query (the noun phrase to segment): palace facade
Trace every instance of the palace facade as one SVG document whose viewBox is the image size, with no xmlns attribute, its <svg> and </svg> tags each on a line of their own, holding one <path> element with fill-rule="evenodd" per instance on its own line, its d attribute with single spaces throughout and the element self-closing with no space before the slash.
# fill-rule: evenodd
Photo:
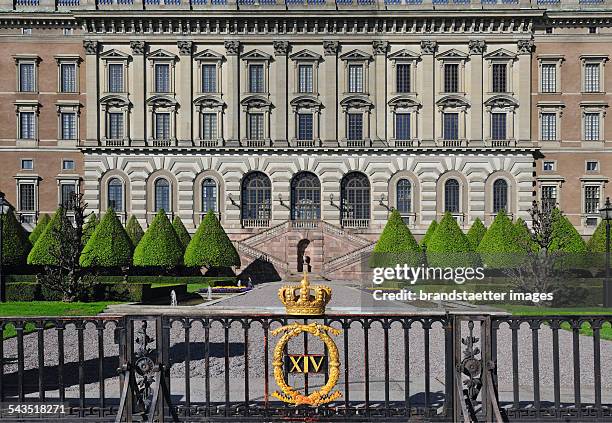
<svg viewBox="0 0 612 423">
<path fill-rule="evenodd" d="M 605 1 L 439 1 L 369 0 L 277 1 L 87 0 L 0 0 L 0 42 L 2 46 L 0 92 L 0 185 L 26 225 L 33 225 L 40 214 L 53 212 L 73 191 L 83 192 L 90 209 L 100 214 L 112 206 L 124 220 L 134 214 L 144 227 L 161 208 L 194 230 L 207 210 L 215 211 L 247 263 L 259 259 L 272 264 L 281 275 L 299 270 L 302 256 L 310 256 L 312 271 L 338 278 L 357 269 L 362 253 L 371 249 L 391 210 L 398 209 L 417 237 L 448 210 L 466 230 L 477 217 L 488 223 L 500 209 L 528 221 L 528 210 L 534 198 L 548 205 L 558 204 L 586 236 L 596 227 L 612 165 L 610 144 L 612 125 L 605 125 L 612 80 L 605 77 L 612 38 L 610 5 Z"/>
</svg>

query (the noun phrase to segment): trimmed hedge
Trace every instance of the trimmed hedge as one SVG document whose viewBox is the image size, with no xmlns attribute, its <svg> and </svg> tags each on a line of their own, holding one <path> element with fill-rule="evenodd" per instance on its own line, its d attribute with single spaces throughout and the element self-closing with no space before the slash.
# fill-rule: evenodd
<svg viewBox="0 0 612 423">
<path fill-rule="evenodd" d="M 442 219 L 437 228 L 434 234 L 427 243 L 427 253 L 428 265 L 431 267 L 473 267 L 477 266 L 479 261 L 477 256 L 474 252 L 467 238 L 458 225 L 455 219 L 451 214 L 447 212 Z"/>
<path fill-rule="evenodd" d="M 422 258 L 421 249 L 411 232 L 404 222 L 400 214 L 397 210 L 393 210 L 374 248 L 369 260 L 370 267 L 388 267 L 397 264 L 408 264 L 416 267 L 422 263 Z"/>
<path fill-rule="evenodd" d="M 603 219 L 599 224 L 587 243 L 587 248 L 588 252 L 593 253 L 606 253 L 606 223 Z"/>
<path fill-rule="evenodd" d="M 82 242 L 85 246 L 95 231 L 96 228 L 100 221 L 98 217 L 95 213 L 91 213 L 89 217 L 83 226 Z"/>
<path fill-rule="evenodd" d="M 237 277 L 233 276 L 218 276 L 214 277 L 208 276 L 174 276 L 158 275 L 154 276 L 146 275 L 114 276 L 104 275 L 96 276 L 96 281 L 100 283 L 123 283 L 127 281 L 129 283 L 149 283 L 153 285 L 166 284 L 203 284 L 205 283 L 214 285 L 236 285 L 237 281 Z M 37 283 L 37 276 L 33 274 L 12 274 L 4 276 L 6 283 Z"/>
<path fill-rule="evenodd" d="M 3 251 L 2 260 L 2 265 L 24 265 L 26 262 L 28 254 L 32 246 L 28 238 L 28 234 L 17 220 L 13 210 L 9 210 L 9 212 L 0 216 L 3 224 L 2 229 L 2 247 Z"/>
<path fill-rule="evenodd" d="M 133 214 L 129 219 L 126 225 L 125 229 L 132 242 L 133 246 L 137 246 L 144 234 L 144 232 L 141 226 L 138 221 Z"/>
<path fill-rule="evenodd" d="M 29 236 L 29 241 L 30 241 L 32 245 L 34 245 L 43 232 L 46 227 L 51 220 L 50 216 L 47 214 L 43 214 L 38 220 L 36 227 L 32 231 Z"/>
<path fill-rule="evenodd" d="M 473 249 L 476 250 L 484 236 L 487 231 L 487 229 L 479 218 L 476 218 L 466 235 Z"/>
<path fill-rule="evenodd" d="M 62 212 L 62 208 L 58 208 L 51 220 L 47 225 L 45 229 L 34 245 L 27 258 L 27 264 L 38 265 L 56 265 L 58 260 L 52 255 L 52 251 L 57 251 L 59 248 L 59 242 L 57 235 L 66 224 L 70 224 L 68 221 L 62 222 L 65 218 Z"/>
<path fill-rule="evenodd" d="M 212 268 L 240 266 L 240 258 L 234 246 L 227 235 L 213 212 L 209 211 L 199 226 L 191 241 L 187 247 L 184 258 L 185 266 L 192 267 L 207 267 Z"/>
<path fill-rule="evenodd" d="M 530 250 L 534 252 L 538 251 L 539 247 L 533 240 L 531 232 L 526 223 L 523 219 L 519 217 L 514 224 L 515 230 L 515 235 L 517 244 L 524 250 Z"/>
<path fill-rule="evenodd" d="M 148 267 L 157 267 L 172 268 L 183 264 L 183 248 L 181 242 L 178 237 L 163 209 L 157 213 L 157 214 L 134 251 L 133 262 L 135 266 Z"/>
<path fill-rule="evenodd" d="M 480 254 L 483 263 L 490 268 L 504 268 L 517 266 L 521 263 L 525 252 L 523 247 L 518 244 L 517 235 L 517 229 L 502 209 L 497 215 L 482 239 L 476 250 Z"/>
<path fill-rule="evenodd" d="M 105 214 L 82 251 L 79 262 L 82 267 L 113 267 L 130 266 L 132 259 L 133 245 L 117 216 L 111 207 Z"/>
<path fill-rule="evenodd" d="M 435 232 L 438 226 L 438 222 L 434 219 L 429 226 L 425 234 L 420 243 L 421 246 L 423 246 L 427 247 L 427 245 L 429 241 Z"/>
<path fill-rule="evenodd" d="M 549 251 L 552 252 L 557 252 L 577 254 L 583 254 L 587 252 L 586 244 L 578 232 L 568 219 L 563 215 L 559 209 L 555 208 L 552 212 L 552 224 L 553 228 L 552 233 L 552 242 Z"/>
<path fill-rule="evenodd" d="M 184 249 L 186 249 L 192 239 L 179 216 L 176 216 L 173 220 L 172 225 Z"/>
</svg>

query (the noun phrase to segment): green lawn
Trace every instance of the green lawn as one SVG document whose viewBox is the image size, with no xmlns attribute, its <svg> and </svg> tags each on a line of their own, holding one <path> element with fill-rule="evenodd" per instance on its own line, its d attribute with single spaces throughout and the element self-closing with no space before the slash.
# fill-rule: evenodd
<svg viewBox="0 0 612 423">
<path fill-rule="evenodd" d="M 204 289 L 208 288 L 209 284 L 207 283 L 192 283 L 187 285 L 187 292 L 190 293 L 194 293 L 200 290 L 200 289 Z"/>
</svg>

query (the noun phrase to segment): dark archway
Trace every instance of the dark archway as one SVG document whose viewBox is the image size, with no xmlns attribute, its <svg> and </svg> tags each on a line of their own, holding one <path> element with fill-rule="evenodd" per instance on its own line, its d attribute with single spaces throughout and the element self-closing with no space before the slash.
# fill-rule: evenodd
<svg viewBox="0 0 612 423">
<path fill-rule="evenodd" d="M 298 242 L 297 247 L 297 272 L 304 272 L 304 266 L 306 266 L 306 270 L 311 273 L 311 259 L 308 253 L 308 248 L 310 244 L 310 240 L 306 239 L 303 239 Z"/>
</svg>

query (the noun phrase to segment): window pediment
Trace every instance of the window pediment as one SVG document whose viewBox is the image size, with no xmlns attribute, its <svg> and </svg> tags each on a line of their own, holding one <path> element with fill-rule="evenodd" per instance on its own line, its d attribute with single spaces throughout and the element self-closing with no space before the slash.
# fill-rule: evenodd
<svg viewBox="0 0 612 423">
<path fill-rule="evenodd" d="M 436 103 L 438 106 L 443 107 L 455 108 L 460 107 L 469 107 L 469 102 L 464 98 L 460 96 L 454 95 L 448 95 L 439 99 Z"/>
<path fill-rule="evenodd" d="M 388 104 L 392 109 L 401 108 L 412 108 L 419 107 L 422 105 L 413 98 L 409 96 L 397 96 L 390 100 Z"/>
<path fill-rule="evenodd" d="M 484 102 L 485 106 L 493 108 L 493 107 L 497 108 L 516 107 L 520 106 L 517 100 L 510 96 L 504 95 L 497 95 L 488 99 Z"/>
<path fill-rule="evenodd" d="M 131 59 L 131 55 L 128 54 L 117 50 L 113 49 L 108 51 L 101 54 L 100 55 L 100 59 L 105 60 L 121 60 L 126 61 Z"/>
<path fill-rule="evenodd" d="M 511 52 L 508 50 L 501 48 L 485 55 L 484 57 L 485 59 L 494 60 L 514 60 L 518 57 L 517 56 L 516 54 Z"/>
<path fill-rule="evenodd" d="M 265 108 L 271 106 L 271 102 L 266 98 L 262 96 L 257 95 L 253 95 L 245 98 L 241 101 L 241 106 L 248 108 Z"/>
<path fill-rule="evenodd" d="M 354 50 L 348 52 L 340 56 L 341 59 L 347 61 L 369 61 L 372 59 L 372 55 L 358 49 L 354 49 Z"/>
<path fill-rule="evenodd" d="M 437 59 L 446 60 L 467 60 L 468 56 L 468 54 L 460 51 L 456 49 L 451 49 L 437 55 Z"/>
<path fill-rule="evenodd" d="M 307 49 L 304 49 L 300 51 L 291 55 L 290 58 L 295 61 L 320 61 L 322 56 L 312 51 Z"/>
<path fill-rule="evenodd" d="M 193 58 L 195 60 L 204 60 L 219 61 L 223 60 L 224 56 L 221 54 L 209 49 L 206 49 L 194 55 Z"/>
<path fill-rule="evenodd" d="M 216 96 L 207 95 L 196 97 L 193 102 L 196 106 L 203 108 L 217 108 L 222 107 L 226 104 Z"/>
<path fill-rule="evenodd" d="M 401 60 L 412 61 L 420 59 L 420 55 L 414 52 L 407 49 L 403 49 L 388 55 L 388 59 L 393 60 Z"/>
<path fill-rule="evenodd" d="M 345 98 L 340 102 L 341 106 L 345 109 L 368 109 L 373 106 L 372 102 L 367 97 L 363 96 L 353 95 L 355 96 L 350 96 Z"/>
<path fill-rule="evenodd" d="M 103 96 L 100 100 L 100 104 L 104 104 L 108 107 L 123 107 L 130 106 L 131 104 L 127 97 L 118 95 L 109 95 L 104 97 Z"/>
<path fill-rule="evenodd" d="M 245 53 L 241 56 L 242 59 L 247 60 L 252 60 L 267 61 L 271 59 L 271 55 L 268 54 L 258 49 L 255 49 Z"/>
<path fill-rule="evenodd" d="M 153 105 L 157 107 L 173 107 L 177 105 L 177 101 L 173 98 L 168 96 L 160 95 L 149 97 L 146 102 L 149 105 Z"/>
<path fill-rule="evenodd" d="M 308 96 L 304 95 L 305 96 L 300 96 L 295 98 L 291 100 L 290 104 L 294 110 L 299 109 L 321 109 L 321 103 L 316 97 L 312 96 Z"/>
<path fill-rule="evenodd" d="M 159 49 L 149 54 L 147 58 L 150 60 L 169 60 L 169 61 L 178 59 L 176 55 L 163 49 Z"/>
</svg>

